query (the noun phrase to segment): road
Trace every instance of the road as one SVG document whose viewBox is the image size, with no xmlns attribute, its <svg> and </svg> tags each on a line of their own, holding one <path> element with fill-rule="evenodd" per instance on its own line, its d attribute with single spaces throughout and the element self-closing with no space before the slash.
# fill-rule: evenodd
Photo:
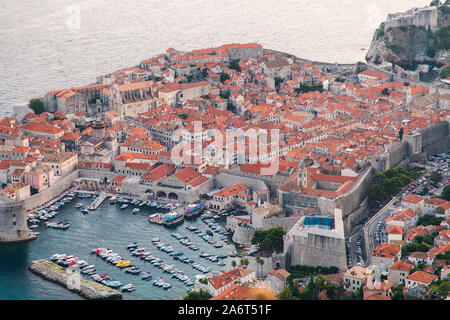
<svg viewBox="0 0 450 320">
<path fill-rule="evenodd" d="M 366 257 L 366 261 L 365 265 L 367 266 L 371 264 L 371 257 L 370 255 L 376 247 L 375 235 L 376 229 L 378 222 L 383 221 L 390 216 L 396 212 L 399 206 L 394 206 L 395 201 L 399 200 L 402 193 L 410 191 L 410 187 L 423 177 L 423 176 L 431 173 L 430 167 L 427 166 L 425 172 L 417 179 L 413 181 L 405 187 L 394 197 L 382 208 L 365 224 L 364 229 L 364 241 Z"/>
</svg>

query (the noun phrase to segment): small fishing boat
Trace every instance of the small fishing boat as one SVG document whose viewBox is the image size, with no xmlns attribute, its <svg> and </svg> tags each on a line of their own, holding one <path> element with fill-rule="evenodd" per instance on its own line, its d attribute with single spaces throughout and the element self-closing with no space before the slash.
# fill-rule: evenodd
<svg viewBox="0 0 450 320">
<path fill-rule="evenodd" d="M 135 214 L 141 211 L 140 210 L 139 208 L 135 208 L 132 210 L 133 214 Z"/>
<path fill-rule="evenodd" d="M 117 288 L 122 286 L 122 283 L 119 281 L 113 281 L 109 280 L 105 285 L 107 285 L 109 287 L 113 288 Z"/>
<path fill-rule="evenodd" d="M 76 206 L 76 208 L 81 208 L 82 206 L 81 202 L 80 204 L 79 202 Z"/>
<path fill-rule="evenodd" d="M 122 261 L 120 261 L 115 265 L 117 266 L 115 267 L 124 268 L 128 267 L 131 263 L 132 262 L 128 260 L 126 261 L 120 260 Z"/>
<path fill-rule="evenodd" d="M 148 281 L 152 279 L 152 274 L 148 273 L 149 272 L 144 272 L 141 279 L 144 280 Z"/>
<path fill-rule="evenodd" d="M 138 245 L 137 242 L 132 242 L 134 243 L 129 244 L 127 247 L 128 250 L 137 248 Z"/>
<path fill-rule="evenodd" d="M 135 289 L 134 285 L 130 283 L 131 284 L 128 284 L 122 287 L 121 290 L 121 291 L 126 292 L 130 292 L 135 290 Z"/>
<path fill-rule="evenodd" d="M 136 275 L 134 274 L 139 274 L 141 271 L 141 269 L 135 266 L 132 266 L 125 269 L 126 274 L 127 273 L 130 273 Z"/>
<path fill-rule="evenodd" d="M 124 204 L 120 207 L 121 209 L 122 210 L 123 210 L 127 208 L 128 208 L 128 204 Z"/>
</svg>

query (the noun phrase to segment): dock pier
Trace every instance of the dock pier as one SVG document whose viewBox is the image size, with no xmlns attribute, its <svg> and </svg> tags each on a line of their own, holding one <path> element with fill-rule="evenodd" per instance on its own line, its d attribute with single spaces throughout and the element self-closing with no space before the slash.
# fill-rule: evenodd
<svg viewBox="0 0 450 320">
<path fill-rule="evenodd" d="M 116 299 L 122 299 L 122 293 L 106 286 L 95 282 L 83 279 L 81 276 L 68 272 L 58 265 L 49 261 L 43 259 L 33 261 L 29 269 L 32 272 L 38 275 L 44 279 L 58 284 L 72 292 L 76 293 L 86 299 L 93 300 Z M 77 275 L 77 279 L 73 277 Z"/>
<path fill-rule="evenodd" d="M 96 210 L 110 195 L 106 193 L 102 192 L 99 196 L 98 198 L 97 198 L 89 205 L 88 210 Z"/>
</svg>

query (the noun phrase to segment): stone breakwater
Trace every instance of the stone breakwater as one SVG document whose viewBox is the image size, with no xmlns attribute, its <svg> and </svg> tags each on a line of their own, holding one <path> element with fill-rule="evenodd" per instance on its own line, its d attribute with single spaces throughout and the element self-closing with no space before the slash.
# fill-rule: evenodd
<svg viewBox="0 0 450 320">
<path fill-rule="evenodd" d="M 40 276 L 44 279 L 58 284 L 67 289 L 77 294 L 86 299 L 93 300 L 116 299 L 122 299 L 122 294 L 118 291 L 110 288 L 101 284 L 83 279 L 81 275 L 67 271 L 58 265 L 46 260 L 34 260 L 29 268 L 30 271 Z"/>
</svg>

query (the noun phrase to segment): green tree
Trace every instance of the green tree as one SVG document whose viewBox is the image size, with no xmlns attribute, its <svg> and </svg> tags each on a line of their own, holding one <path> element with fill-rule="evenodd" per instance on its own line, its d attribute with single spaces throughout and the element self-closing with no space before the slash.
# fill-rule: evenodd
<svg viewBox="0 0 450 320">
<path fill-rule="evenodd" d="M 237 70 L 235 71 L 241 72 L 241 69 L 239 65 L 239 59 L 234 59 L 236 60 L 232 60 L 229 65 L 229 68 L 232 69 Z"/>
<path fill-rule="evenodd" d="M 391 300 L 404 300 L 403 289 L 404 285 L 402 282 L 401 284 L 397 286 L 392 288 L 393 295 L 391 296 Z"/>
<path fill-rule="evenodd" d="M 403 127 L 402 129 L 401 127 L 399 130 L 398 136 L 401 141 L 403 136 L 404 131 Z"/>
<path fill-rule="evenodd" d="M 265 250 L 273 250 L 282 251 L 283 247 L 283 237 L 285 233 L 284 229 L 281 227 L 270 228 L 272 229 L 262 230 L 256 230 L 253 237 L 251 241 L 252 244 L 258 244 L 260 249 Z"/>
<path fill-rule="evenodd" d="M 229 97 L 231 93 L 229 92 L 222 92 L 221 91 L 220 96 L 222 99 L 226 99 L 226 101 Z"/>
<path fill-rule="evenodd" d="M 261 269 L 261 276 L 265 275 L 264 274 L 263 267 L 265 262 L 264 259 L 260 258 L 259 265 L 260 263 Z"/>
<path fill-rule="evenodd" d="M 426 185 L 422 190 L 420 194 L 423 195 L 427 195 L 429 193 L 429 189 Z"/>
<path fill-rule="evenodd" d="M 275 77 L 275 87 L 279 87 L 280 84 L 284 82 L 284 79 L 279 77 Z"/>
<path fill-rule="evenodd" d="M 433 183 L 437 183 L 441 181 L 442 179 L 442 174 L 440 172 L 437 171 L 433 172 L 430 176 L 430 181 L 435 182 Z"/>
<path fill-rule="evenodd" d="M 432 285 L 432 288 L 437 298 L 441 299 L 445 299 L 448 295 L 450 291 L 450 281 L 446 280 L 441 280 Z"/>
<path fill-rule="evenodd" d="M 429 6 L 431 7 L 432 6 L 437 7 L 441 5 L 440 0 L 432 0 Z"/>
<path fill-rule="evenodd" d="M 30 100 L 28 105 L 30 109 L 31 109 L 35 112 L 34 113 L 38 115 L 44 112 L 45 110 L 43 100 L 36 98 Z"/>
<path fill-rule="evenodd" d="M 381 92 L 382 95 L 389 96 L 390 94 L 389 89 L 388 88 L 384 88 Z"/>
<path fill-rule="evenodd" d="M 364 296 L 363 285 L 361 285 L 354 293 L 353 291 L 353 296 L 354 300 L 364 300 Z"/>
<path fill-rule="evenodd" d="M 300 87 L 294 90 L 299 94 L 316 91 L 322 92 L 323 90 L 323 86 L 320 82 L 319 84 L 301 84 Z"/>
<path fill-rule="evenodd" d="M 212 296 L 209 292 L 202 289 L 201 289 L 197 291 L 191 291 L 185 296 L 184 296 L 183 300 L 208 300 L 213 297 Z"/>
<path fill-rule="evenodd" d="M 234 260 L 233 261 L 232 259 L 231 264 L 234 269 L 237 265 L 236 261 Z"/>
<path fill-rule="evenodd" d="M 299 298 L 293 295 L 291 288 L 288 286 L 287 286 L 279 293 L 278 298 L 281 300 L 299 300 Z"/>
<path fill-rule="evenodd" d="M 449 77 L 450 77 L 450 65 L 445 65 L 447 66 L 442 67 L 440 73 L 439 72 L 439 76 L 441 79 L 445 79 Z"/>
<path fill-rule="evenodd" d="M 224 83 L 225 81 L 230 79 L 230 76 L 229 75 L 225 73 L 221 73 L 220 76 L 220 82 Z"/>
<path fill-rule="evenodd" d="M 441 198 L 446 200 L 449 201 L 450 201 L 450 185 L 446 185 L 443 189 L 441 194 Z"/>
</svg>

